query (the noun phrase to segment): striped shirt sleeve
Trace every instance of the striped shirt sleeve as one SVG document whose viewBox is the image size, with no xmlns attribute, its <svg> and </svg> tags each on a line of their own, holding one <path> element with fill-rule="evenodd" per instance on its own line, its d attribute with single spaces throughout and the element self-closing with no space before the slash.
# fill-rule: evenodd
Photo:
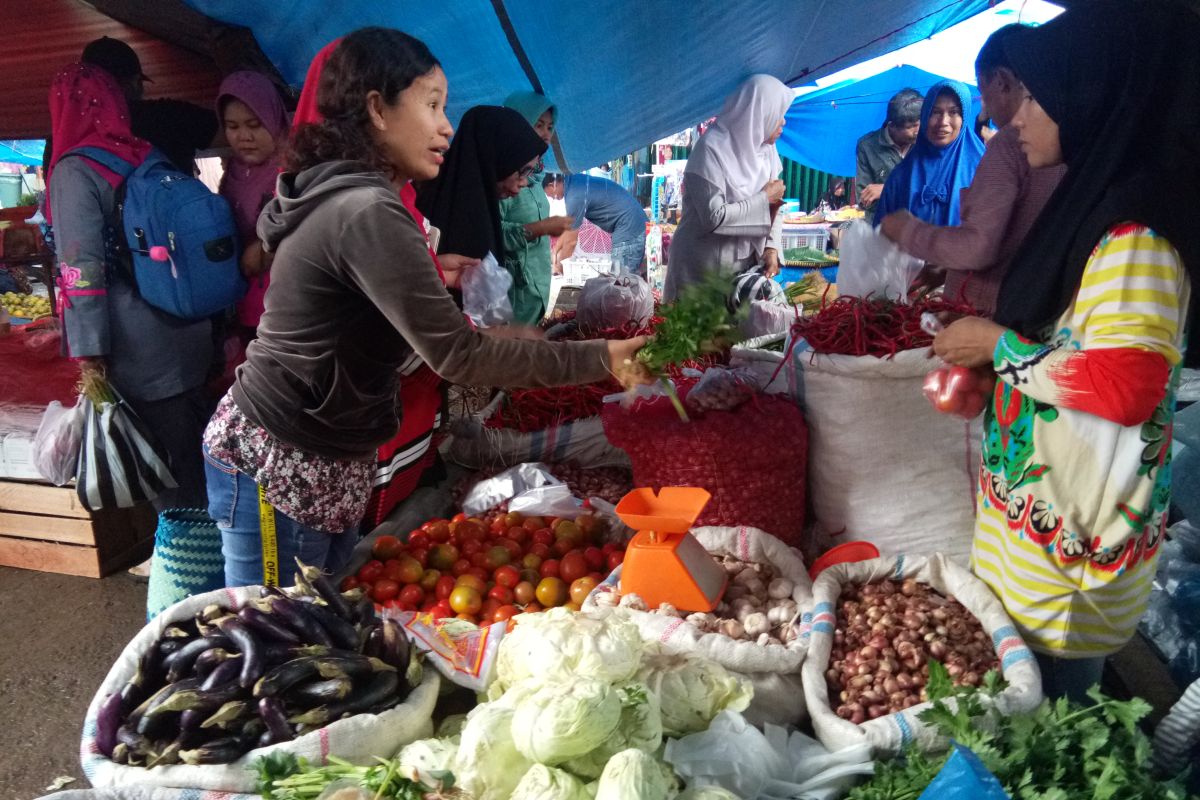
<svg viewBox="0 0 1200 800">
<path fill-rule="evenodd" d="M 1122 225 L 1109 231 L 1089 260 L 1073 305 L 1050 343 L 1038 344 L 1007 330 L 998 344 L 993 362 L 999 377 L 1035 400 L 1090 413 L 1126 426 L 1144 423 L 1164 397 L 1172 367 L 1183 357 L 1177 345 L 1185 311 L 1179 291 L 1181 264 L 1177 253 L 1168 241 L 1142 226 Z"/>
</svg>

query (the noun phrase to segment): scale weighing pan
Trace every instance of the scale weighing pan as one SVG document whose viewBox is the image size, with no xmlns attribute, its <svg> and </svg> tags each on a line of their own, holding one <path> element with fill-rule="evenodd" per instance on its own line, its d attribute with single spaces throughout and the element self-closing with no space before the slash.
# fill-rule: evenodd
<svg viewBox="0 0 1200 800">
<path fill-rule="evenodd" d="M 665 487 L 657 494 L 650 488 L 634 489 L 616 505 L 616 513 L 624 523 L 637 531 L 627 548 L 620 580 L 620 590 L 623 594 L 636 593 L 653 609 L 666 602 L 682 611 L 709 612 L 718 604 L 726 588 L 728 577 L 725 571 L 689 531 L 711 496 L 705 489 L 691 487 Z"/>
</svg>

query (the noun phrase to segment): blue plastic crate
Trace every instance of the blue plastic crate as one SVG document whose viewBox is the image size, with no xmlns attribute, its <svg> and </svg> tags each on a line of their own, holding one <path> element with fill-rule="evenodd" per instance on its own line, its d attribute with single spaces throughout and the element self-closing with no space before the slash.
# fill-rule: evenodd
<svg viewBox="0 0 1200 800">
<path fill-rule="evenodd" d="M 808 267 L 800 267 L 782 266 L 779 274 L 774 279 L 783 285 L 789 284 L 801 280 L 807 272 L 811 271 L 814 268 Z M 819 269 L 823 278 L 830 283 L 836 283 L 838 270 L 837 264 Z"/>
</svg>

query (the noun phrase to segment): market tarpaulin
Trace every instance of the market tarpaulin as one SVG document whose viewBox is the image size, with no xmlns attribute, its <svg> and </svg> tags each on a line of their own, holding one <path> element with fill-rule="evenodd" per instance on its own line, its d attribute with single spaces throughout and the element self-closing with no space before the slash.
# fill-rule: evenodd
<svg viewBox="0 0 1200 800">
<path fill-rule="evenodd" d="M 924 95 L 931 86 L 944 78 L 912 66 L 903 65 L 862 80 L 844 82 L 813 91 L 798 98 L 787 112 L 785 127 L 777 146 L 781 156 L 819 170 L 837 175 L 852 176 L 856 174 L 856 141 L 864 134 L 881 127 L 886 118 L 886 109 L 889 99 L 904 88 L 912 88 Z M 974 100 L 972 112 L 965 115 L 967 124 L 972 124 L 980 109 L 978 95 L 972 86 Z"/>
<path fill-rule="evenodd" d="M 852 4 L 827 0 L 731 0 L 682 4 L 665 0 L 593 0 L 589 2 L 548 2 L 544 0 L 341 0 L 187 0 L 195 9 L 218 20 L 251 28 L 262 48 L 288 81 L 299 86 L 313 55 L 327 42 L 365 25 L 397 27 L 425 41 L 444 67 L 450 83 L 450 117 L 456 121 L 472 105 L 500 103 L 513 90 L 539 89 L 557 103 L 560 151 L 569 169 L 580 171 L 688 127 L 716 113 L 728 93 L 749 74 L 765 71 L 794 86 L 921 40 L 990 7 L 989 0 L 858 0 Z"/>
<path fill-rule="evenodd" d="M 18 164 L 24 166 L 42 166 L 42 154 L 40 149 L 35 152 L 22 146 L 23 142 L 5 141 L 0 141 L 0 163 Z"/>
</svg>

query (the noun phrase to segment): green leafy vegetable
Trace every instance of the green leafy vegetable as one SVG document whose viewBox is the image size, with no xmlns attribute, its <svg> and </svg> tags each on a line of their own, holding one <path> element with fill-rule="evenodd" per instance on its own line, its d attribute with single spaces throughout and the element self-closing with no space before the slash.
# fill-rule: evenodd
<svg viewBox="0 0 1200 800">
<path fill-rule="evenodd" d="M 988 673 L 980 690 L 952 686 L 942 665 L 931 662 L 927 689 L 933 705 L 919 715 L 921 720 L 936 727 L 939 733 L 973 750 L 1014 800 L 1185 800 L 1182 776 L 1170 781 L 1156 781 L 1147 770 L 1151 744 L 1137 725 L 1151 708 L 1142 700 L 1119 701 L 1107 697 L 1094 688 L 1087 693 L 1095 705 L 1083 707 L 1064 700 L 1044 702 L 1032 712 L 1003 717 L 985 700 L 1002 692 L 1005 684 L 997 673 Z M 872 780 L 850 792 L 849 800 L 916 800 L 939 772 L 948 757 L 945 753 L 928 754 L 911 747 L 894 761 L 878 763 Z"/>
<path fill-rule="evenodd" d="M 399 761 L 376 758 L 377 764 L 369 767 L 358 766 L 334 756 L 328 757 L 329 765 L 317 767 L 289 753 L 276 752 L 258 759 L 255 765 L 258 775 L 257 789 L 265 800 L 316 800 L 331 783 L 342 782 L 357 786 L 373 795 L 373 800 L 426 800 L 430 797 L 452 798 L 466 796 L 452 789 L 455 777 L 449 772 L 434 773 L 439 785 L 431 787 L 403 774 L 412 770 L 401 770 Z"/>
</svg>

